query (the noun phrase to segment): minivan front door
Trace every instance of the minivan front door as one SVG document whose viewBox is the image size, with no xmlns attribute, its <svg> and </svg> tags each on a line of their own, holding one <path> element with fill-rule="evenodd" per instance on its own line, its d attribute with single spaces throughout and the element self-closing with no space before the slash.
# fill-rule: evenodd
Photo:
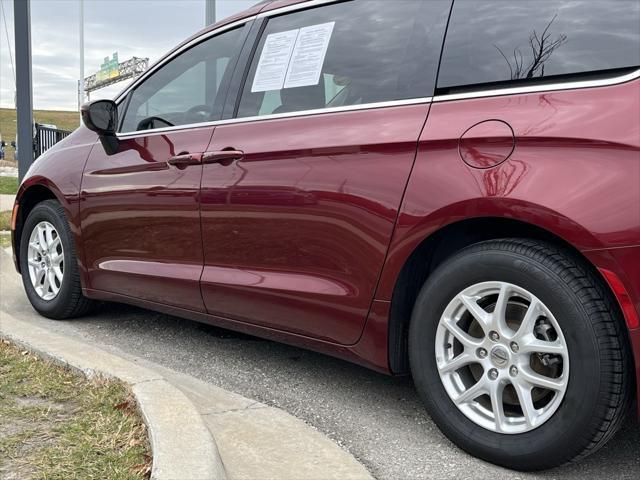
<svg viewBox="0 0 640 480">
<path fill-rule="evenodd" d="M 203 255 L 199 208 L 199 196 L 202 167 L 201 160 L 215 128 L 209 123 L 220 118 L 230 78 L 248 26 L 240 27 L 187 44 L 179 54 L 151 74 L 129 94 L 121 126 L 120 143 L 117 154 L 108 157 L 99 143 L 93 148 L 84 171 L 81 192 L 81 227 L 83 231 L 84 253 L 91 289 L 202 312 L 204 308 L 199 286 L 203 263 Z"/>
<path fill-rule="evenodd" d="M 394 2 L 359 1 L 330 4 L 268 19 L 254 56 L 238 104 L 237 119 L 216 127 L 209 152 L 240 151 L 243 155 L 203 166 L 201 209 L 204 245 L 204 265 L 201 288 L 208 313 L 342 344 L 355 344 L 361 335 L 391 237 L 402 196 L 415 156 L 417 142 L 429 109 L 437 64 L 450 1 L 420 2 L 401 0 Z"/>
<path fill-rule="evenodd" d="M 202 268 L 202 249 L 198 202 L 202 165 L 198 164 L 185 167 L 170 165 L 171 159 L 182 153 L 204 151 L 214 130 L 209 127 L 182 132 L 154 133 L 121 140 L 120 153 L 107 157 L 99 144 L 95 146 L 88 160 L 83 179 L 81 198 L 82 225 L 85 256 L 92 289 L 104 291 L 195 310 L 204 311 L 199 288 L 199 280 Z"/>
</svg>

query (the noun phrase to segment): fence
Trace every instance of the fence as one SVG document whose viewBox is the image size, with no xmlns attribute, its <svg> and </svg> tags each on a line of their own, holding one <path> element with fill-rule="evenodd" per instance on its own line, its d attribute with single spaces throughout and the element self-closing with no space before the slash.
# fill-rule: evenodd
<svg viewBox="0 0 640 480">
<path fill-rule="evenodd" d="M 36 123 L 35 125 L 34 148 L 34 159 L 37 158 L 58 142 L 70 134 L 72 132 L 68 131 L 41 125 Z"/>
</svg>

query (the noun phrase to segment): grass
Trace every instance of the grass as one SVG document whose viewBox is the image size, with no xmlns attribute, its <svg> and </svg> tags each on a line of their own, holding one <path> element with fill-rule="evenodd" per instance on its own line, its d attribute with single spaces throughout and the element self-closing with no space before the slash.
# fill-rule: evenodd
<svg viewBox="0 0 640 480">
<path fill-rule="evenodd" d="M 0 231 L 5 230 L 7 231 L 10 230 L 10 225 L 12 212 L 10 211 L 2 211 L 4 212 L 0 212 Z"/>
<path fill-rule="evenodd" d="M 75 111 L 34 110 L 34 121 L 38 123 L 52 124 L 61 129 L 71 131 L 76 129 L 79 125 L 79 113 Z M 10 142 L 15 140 L 16 134 L 16 109 L 0 108 L 0 135 L 7 145 L 5 149 L 7 160 L 14 160 L 14 149 L 10 146 Z"/>
<path fill-rule="evenodd" d="M 3 211 L 5 212 L 0 212 L 0 231 L 10 231 L 11 213 L 13 212 L 7 211 Z M 0 248 L 5 248 L 11 245 L 11 240 L 10 233 L 0 233 Z"/>
<path fill-rule="evenodd" d="M 0 341 L 0 478 L 41 479 L 95 479 L 134 480 L 148 478 L 151 461 L 145 428 L 137 412 L 132 395 L 126 386 L 118 382 L 102 379 L 88 380 L 65 369 L 36 357 L 4 341 Z"/>
<path fill-rule="evenodd" d="M 19 183 L 17 177 L 0 176 L 0 194 L 16 194 L 19 186 Z"/>
</svg>

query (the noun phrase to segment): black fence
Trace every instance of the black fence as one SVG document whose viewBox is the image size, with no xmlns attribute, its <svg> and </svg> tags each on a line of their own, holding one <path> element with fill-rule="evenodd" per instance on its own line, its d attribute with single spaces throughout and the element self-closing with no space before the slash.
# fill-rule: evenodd
<svg viewBox="0 0 640 480">
<path fill-rule="evenodd" d="M 34 159 L 37 158 L 58 142 L 70 134 L 70 131 L 47 127 L 36 123 L 35 125 L 34 148 Z"/>
</svg>

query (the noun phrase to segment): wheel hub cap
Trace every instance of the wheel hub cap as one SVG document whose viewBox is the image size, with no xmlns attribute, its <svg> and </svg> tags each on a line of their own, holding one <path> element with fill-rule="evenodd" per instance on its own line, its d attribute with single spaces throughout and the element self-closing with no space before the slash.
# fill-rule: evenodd
<svg viewBox="0 0 640 480">
<path fill-rule="evenodd" d="M 509 361 L 509 354 L 505 347 L 499 346 L 495 346 L 491 351 L 490 357 L 492 364 L 496 367 L 501 368 L 506 366 Z"/>
</svg>

